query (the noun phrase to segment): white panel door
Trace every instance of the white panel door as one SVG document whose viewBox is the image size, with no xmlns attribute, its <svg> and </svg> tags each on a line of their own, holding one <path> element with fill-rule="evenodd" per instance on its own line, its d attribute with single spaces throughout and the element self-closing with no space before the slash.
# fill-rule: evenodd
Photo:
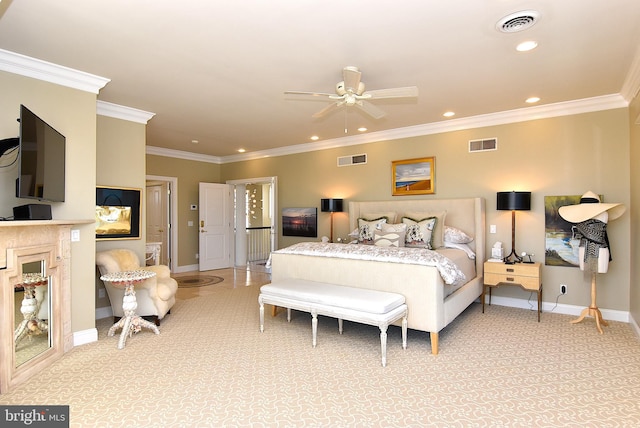
<svg viewBox="0 0 640 428">
<path fill-rule="evenodd" d="M 146 185 L 146 242 L 161 242 L 161 250 L 159 264 L 168 265 L 168 233 L 169 229 L 168 218 L 168 185 L 165 181 L 164 183 Z"/>
<path fill-rule="evenodd" d="M 199 183 L 199 271 L 232 267 L 232 209 L 231 196 L 232 186 L 226 184 L 204 183 Z"/>
</svg>

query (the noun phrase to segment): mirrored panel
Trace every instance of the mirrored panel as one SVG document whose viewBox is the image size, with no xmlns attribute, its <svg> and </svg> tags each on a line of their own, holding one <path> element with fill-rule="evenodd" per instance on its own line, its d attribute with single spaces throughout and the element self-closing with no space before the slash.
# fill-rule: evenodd
<svg viewBox="0 0 640 428">
<path fill-rule="evenodd" d="M 16 367 L 20 367 L 21 365 L 38 356 L 52 347 L 49 319 L 52 312 L 51 303 L 51 281 L 46 272 L 45 261 L 34 261 L 21 264 L 22 275 L 18 277 L 18 282 L 14 287 L 14 317 L 15 323 L 14 338 Z"/>
</svg>

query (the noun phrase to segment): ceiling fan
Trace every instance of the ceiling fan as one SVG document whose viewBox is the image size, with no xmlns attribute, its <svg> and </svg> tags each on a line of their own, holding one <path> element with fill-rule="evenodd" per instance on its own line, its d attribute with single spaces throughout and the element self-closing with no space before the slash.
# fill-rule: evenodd
<svg viewBox="0 0 640 428">
<path fill-rule="evenodd" d="M 374 118 L 379 119 L 385 116 L 385 112 L 368 101 L 373 100 L 395 98 L 414 98 L 418 96 L 418 88 L 414 86 L 383 89 L 365 91 L 365 85 L 361 80 L 361 73 L 357 67 L 353 66 L 348 66 L 343 69 L 343 80 L 336 84 L 336 94 L 310 92 L 290 91 L 285 91 L 285 94 L 292 95 L 309 95 L 317 97 L 323 97 L 333 102 L 328 106 L 314 114 L 312 117 L 317 118 L 321 118 L 343 106 L 355 106 Z"/>
</svg>

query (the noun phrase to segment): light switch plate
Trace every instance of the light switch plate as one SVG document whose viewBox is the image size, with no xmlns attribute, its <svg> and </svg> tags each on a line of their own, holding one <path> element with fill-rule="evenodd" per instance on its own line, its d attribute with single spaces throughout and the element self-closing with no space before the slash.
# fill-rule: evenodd
<svg viewBox="0 0 640 428">
<path fill-rule="evenodd" d="M 80 230 L 76 229 L 72 229 L 71 232 L 71 241 L 74 242 L 79 242 L 80 240 Z"/>
</svg>

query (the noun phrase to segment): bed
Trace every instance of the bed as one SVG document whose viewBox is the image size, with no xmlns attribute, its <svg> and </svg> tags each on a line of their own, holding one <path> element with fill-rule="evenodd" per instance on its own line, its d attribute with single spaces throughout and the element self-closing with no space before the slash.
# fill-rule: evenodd
<svg viewBox="0 0 640 428">
<path fill-rule="evenodd" d="M 481 296 L 483 284 L 483 266 L 485 246 L 485 204 L 482 198 L 409 200 L 349 202 L 350 230 L 360 230 L 359 219 L 373 220 L 383 217 L 394 218 L 387 223 L 399 223 L 402 218 L 416 218 L 428 214 L 438 218 L 440 227 L 463 232 L 474 239 L 462 245 L 451 245 L 441 240 L 443 235 L 437 228 L 434 232 L 435 256 L 414 255 L 410 252 L 434 253 L 425 249 L 405 248 L 383 249 L 376 245 L 302 243 L 273 252 L 271 256 L 272 282 L 293 278 L 399 293 L 405 296 L 408 309 L 408 328 L 428 332 L 430 337 L 432 353 L 438 354 L 438 334 L 473 302 Z M 465 278 L 443 276 L 443 270 L 432 262 L 443 255 L 448 260 L 468 266 L 460 268 Z M 381 253 L 383 257 L 364 255 L 370 252 Z M 411 262 L 410 258 L 422 259 L 422 262 Z M 393 259 L 393 252 L 398 252 L 397 258 Z"/>
</svg>

